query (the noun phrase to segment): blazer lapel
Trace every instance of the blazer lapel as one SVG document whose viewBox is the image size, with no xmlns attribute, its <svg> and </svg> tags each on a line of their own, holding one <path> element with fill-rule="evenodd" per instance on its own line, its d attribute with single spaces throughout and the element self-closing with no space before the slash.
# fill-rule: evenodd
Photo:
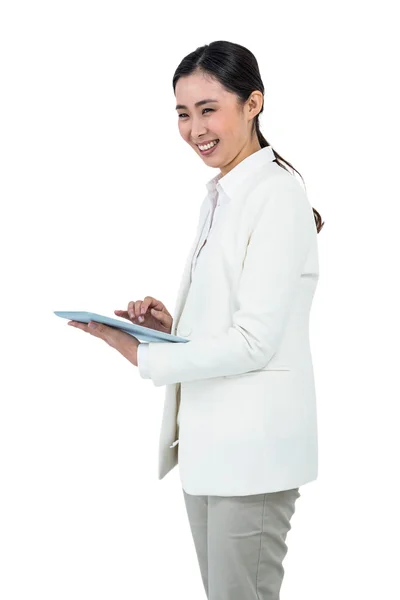
<svg viewBox="0 0 400 600">
<path fill-rule="evenodd" d="M 176 335 L 176 329 L 185 304 L 186 299 L 189 291 L 191 280 L 191 270 L 193 257 L 206 223 L 207 218 L 211 209 L 209 203 L 207 202 L 208 198 L 206 198 L 202 207 L 196 236 L 193 244 L 189 252 L 184 269 L 173 315 L 173 320 L 171 332 L 172 335 Z"/>
</svg>

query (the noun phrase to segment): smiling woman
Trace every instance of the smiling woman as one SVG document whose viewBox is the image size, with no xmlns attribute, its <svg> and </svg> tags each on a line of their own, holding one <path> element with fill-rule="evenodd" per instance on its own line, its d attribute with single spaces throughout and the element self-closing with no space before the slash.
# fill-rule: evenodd
<svg viewBox="0 0 400 600">
<path fill-rule="evenodd" d="M 309 313 L 319 274 L 316 237 L 323 225 L 320 214 L 311 206 L 291 164 L 274 151 L 259 129 L 259 116 L 264 110 L 264 87 L 255 56 L 244 46 L 226 41 L 216 41 L 198 48 L 183 58 L 172 76 L 180 136 L 209 167 L 219 169 L 219 174 L 207 183 L 207 195 L 201 207 L 197 232 L 187 260 L 177 301 L 172 333 L 191 337 L 189 344 L 142 344 L 139 354 L 140 367 L 156 385 L 167 385 L 160 438 L 159 469 L 160 480 L 178 463 L 187 512 L 207 597 L 235 600 L 278 600 L 283 574 L 282 562 L 287 552 L 286 538 L 299 494 L 299 486 L 317 478 L 317 436 L 314 383 L 308 332 Z M 204 291 L 218 301 L 210 306 Z"/>
<path fill-rule="evenodd" d="M 244 46 L 224 41 L 218 41 L 202 47 L 191 53 L 182 60 L 173 77 L 173 87 L 177 102 L 175 107 L 178 112 L 178 124 L 180 135 L 211 167 L 219 168 L 223 177 L 246 157 L 269 144 L 261 133 L 259 126 L 259 115 L 264 111 L 264 87 L 255 57 Z M 295 172 L 294 167 L 274 150 L 276 162 L 284 169 L 288 166 Z M 313 208 L 317 232 L 320 232 L 324 224 L 318 211 Z M 200 148 L 216 140 L 218 140 L 217 146 L 204 149 Z M 224 60 L 232 60 L 232 64 L 224 63 Z"/>
</svg>

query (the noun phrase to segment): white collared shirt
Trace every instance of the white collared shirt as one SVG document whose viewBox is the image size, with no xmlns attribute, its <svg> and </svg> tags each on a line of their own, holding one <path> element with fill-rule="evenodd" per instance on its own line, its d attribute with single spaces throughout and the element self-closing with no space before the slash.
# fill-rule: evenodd
<svg viewBox="0 0 400 600">
<path fill-rule="evenodd" d="M 194 272 L 202 249 L 207 240 L 211 230 L 218 217 L 218 207 L 222 204 L 230 201 L 229 190 L 235 187 L 243 176 L 248 176 L 255 169 L 264 163 L 270 161 L 273 150 L 271 146 L 266 146 L 247 157 L 243 160 L 224 176 L 220 173 L 215 176 L 206 183 L 211 210 L 209 214 L 208 219 L 200 237 L 199 242 L 193 256 L 191 271 L 191 278 L 193 279 Z M 138 367 L 139 373 L 142 378 L 150 378 L 148 370 L 148 343 L 141 342 L 138 346 Z"/>
</svg>

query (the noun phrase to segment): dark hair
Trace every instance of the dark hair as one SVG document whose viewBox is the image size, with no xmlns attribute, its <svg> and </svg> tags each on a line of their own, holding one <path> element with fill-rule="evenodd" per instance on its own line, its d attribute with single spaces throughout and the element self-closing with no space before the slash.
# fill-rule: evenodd
<svg viewBox="0 0 400 600">
<path fill-rule="evenodd" d="M 238 44 L 226 41 L 214 41 L 209 44 L 199 47 L 194 51 L 185 56 L 178 66 L 173 77 L 173 86 L 174 94 L 177 81 L 180 77 L 190 75 L 196 72 L 209 76 L 218 81 L 229 91 L 237 95 L 239 105 L 243 105 L 248 99 L 251 93 L 256 90 L 261 91 L 264 95 L 264 88 L 256 58 L 248 49 Z M 253 119 L 252 128 L 252 135 L 255 130 L 261 147 L 265 147 L 270 145 L 260 132 L 259 125 L 259 115 Z M 288 171 L 284 163 L 299 174 L 305 186 L 303 177 L 288 161 L 284 159 L 274 150 L 277 164 Z M 318 234 L 324 225 L 318 211 L 313 207 L 314 217 Z M 263 111 L 263 105 L 259 114 Z"/>
</svg>

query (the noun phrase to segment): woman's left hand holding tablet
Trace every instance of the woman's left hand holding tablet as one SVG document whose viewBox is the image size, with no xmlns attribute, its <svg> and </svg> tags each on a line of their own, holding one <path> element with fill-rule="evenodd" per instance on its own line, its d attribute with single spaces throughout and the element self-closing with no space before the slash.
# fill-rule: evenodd
<svg viewBox="0 0 400 600">
<path fill-rule="evenodd" d="M 138 367 L 137 353 L 138 347 L 141 342 L 135 337 L 120 330 L 98 322 L 90 321 L 88 324 L 76 321 L 68 321 L 68 325 L 75 327 L 95 337 L 97 337 L 103 340 L 110 346 L 118 351 L 135 366 Z"/>
</svg>

